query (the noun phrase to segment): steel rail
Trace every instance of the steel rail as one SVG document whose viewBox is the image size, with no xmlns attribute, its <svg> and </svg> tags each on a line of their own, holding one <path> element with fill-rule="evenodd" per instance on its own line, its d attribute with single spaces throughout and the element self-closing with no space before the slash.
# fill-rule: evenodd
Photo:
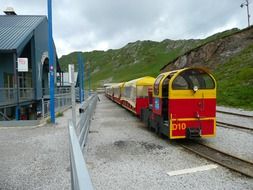
<svg viewBox="0 0 253 190">
<path fill-rule="evenodd" d="M 252 178 L 253 176 L 253 163 L 250 161 L 248 161 L 230 154 L 222 151 L 201 143 L 193 141 L 185 141 L 180 143 L 180 147 L 181 146 L 188 150 L 197 154 L 203 157 L 219 164 L 234 171 L 238 172 L 244 175 Z"/>
<path fill-rule="evenodd" d="M 253 128 L 242 126 L 234 124 L 222 122 L 220 121 L 216 121 L 217 124 L 221 127 L 232 128 L 245 130 L 253 132 Z"/>
<path fill-rule="evenodd" d="M 224 114 L 237 116 L 249 118 L 253 118 L 253 115 L 248 114 L 238 113 L 226 111 L 220 110 L 216 110 L 216 112 Z"/>
</svg>

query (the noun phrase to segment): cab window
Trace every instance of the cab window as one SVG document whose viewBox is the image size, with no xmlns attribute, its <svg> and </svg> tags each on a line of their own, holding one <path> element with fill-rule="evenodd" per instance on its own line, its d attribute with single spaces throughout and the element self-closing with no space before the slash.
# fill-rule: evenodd
<svg viewBox="0 0 253 190">
<path fill-rule="evenodd" d="M 162 79 L 164 76 L 165 75 L 160 75 L 160 77 L 159 75 L 155 81 L 154 86 L 154 95 L 158 95 L 159 93 L 159 84 Z"/>
<path fill-rule="evenodd" d="M 195 87 L 197 87 L 199 89 L 214 89 L 215 87 L 215 83 L 211 76 L 209 74 L 202 70 L 191 69 L 189 70 L 184 71 L 177 76 L 174 80 L 172 84 L 172 88 L 175 90 L 187 90 L 192 89 Z"/>
</svg>

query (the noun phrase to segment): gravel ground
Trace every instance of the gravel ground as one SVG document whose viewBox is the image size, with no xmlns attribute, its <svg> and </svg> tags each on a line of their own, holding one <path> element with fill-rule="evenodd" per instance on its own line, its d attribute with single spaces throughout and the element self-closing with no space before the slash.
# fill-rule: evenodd
<svg viewBox="0 0 253 190">
<path fill-rule="evenodd" d="M 217 108 L 216 106 L 217 110 L 228 112 L 235 113 L 237 113 L 245 115 L 252 116 L 253 118 L 253 111 L 247 111 L 242 109 L 232 108 L 221 106 L 217 106 Z"/>
<path fill-rule="evenodd" d="M 156 189 L 218 189 L 252 189 L 253 185 L 253 180 L 220 166 L 216 169 L 200 172 L 176 176 L 168 176 L 166 172 L 211 164 L 213 163 L 196 155 L 182 148 L 172 141 L 160 138 L 145 128 L 141 122 L 129 112 L 102 96 L 100 96 L 101 101 L 98 103 L 95 115 L 91 125 L 91 132 L 89 135 L 86 156 L 87 164 L 95 189 L 139 189 L 151 190 Z"/>
<path fill-rule="evenodd" d="M 64 112 L 64 116 L 56 119 L 57 124 L 53 126 L 49 125 L 38 127 L 0 128 L 0 150 L 1 154 L 0 159 L 0 190 L 17 189 L 22 189 L 26 190 L 33 189 L 70 189 L 69 144 L 67 122 L 71 117 L 71 111 L 70 109 Z"/>
<path fill-rule="evenodd" d="M 224 122 L 229 124 L 233 124 L 246 127 L 251 128 L 253 128 L 253 117 L 251 118 L 247 118 L 239 116 L 232 115 L 221 113 L 216 113 L 217 121 L 219 121 Z"/>
<path fill-rule="evenodd" d="M 253 162 L 253 133 L 251 132 L 239 130 L 232 128 L 225 128 L 217 126 L 217 134 L 216 138 L 209 139 L 205 139 L 201 140 L 202 142 L 218 149 L 236 156 L 250 161 Z M 217 118 L 217 121 L 221 121 L 224 122 L 243 126 L 251 128 L 253 128 L 253 118 L 247 118 L 239 116 L 231 115 L 223 113 L 218 113 L 216 114 Z M 248 111 L 244 111 L 240 109 L 230 108 L 219 107 L 220 110 L 229 111 L 236 113 L 241 113 L 249 115 L 253 113 L 253 112 Z"/>
<path fill-rule="evenodd" d="M 250 161 L 253 163 L 253 134 L 242 131 L 239 131 L 235 129 L 230 129 L 221 127 L 217 127 L 217 131 L 216 136 L 215 138 L 205 139 L 200 140 L 205 144 L 206 144 L 224 152 L 229 153 L 240 158 Z"/>
</svg>

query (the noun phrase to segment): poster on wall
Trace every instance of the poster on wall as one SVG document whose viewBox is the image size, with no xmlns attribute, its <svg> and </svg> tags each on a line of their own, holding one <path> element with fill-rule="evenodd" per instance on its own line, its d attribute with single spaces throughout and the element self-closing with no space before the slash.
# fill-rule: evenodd
<svg viewBox="0 0 253 190">
<path fill-rule="evenodd" d="M 28 58 L 18 58 L 18 72 L 28 72 Z"/>
</svg>

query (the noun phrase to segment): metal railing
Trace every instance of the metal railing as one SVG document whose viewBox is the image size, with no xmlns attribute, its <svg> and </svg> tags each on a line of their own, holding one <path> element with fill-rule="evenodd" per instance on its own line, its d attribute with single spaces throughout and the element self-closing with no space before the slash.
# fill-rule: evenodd
<svg viewBox="0 0 253 190">
<path fill-rule="evenodd" d="M 69 128 L 70 150 L 70 155 L 71 173 L 71 177 L 72 189 L 76 190 L 83 189 L 93 189 L 92 183 L 88 172 L 84 158 L 82 153 L 83 148 L 86 144 L 90 126 L 91 119 L 93 114 L 94 113 L 98 98 L 97 94 L 93 94 L 84 101 L 81 106 L 79 110 L 80 115 L 80 119 L 76 126 L 74 128 L 72 121 L 69 121 Z"/>
<path fill-rule="evenodd" d="M 35 99 L 34 98 L 34 89 L 32 88 L 19 88 L 19 92 L 16 88 L 0 88 L 0 105 L 5 105 L 17 103 L 18 100 L 17 95 L 19 95 L 19 102 L 27 101 Z"/>
<path fill-rule="evenodd" d="M 71 91 L 70 87 L 55 87 L 55 95 L 70 94 L 70 89 Z M 45 96 L 49 96 L 50 94 L 50 89 L 48 88 L 44 88 L 42 89 L 43 91 L 43 95 Z"/>
<path fill-rule="evenodd" d="M 70 94 L 65 94 L 67 95 L 56 96 L 55 99 L 54 104 L 55 102 L 55 112 L 59 112 L 64 110 L 65 109 L 70 107 L 71 105 L 71 98 Z M 50 110 L 50 100 L 46 100 L 45 102 L 43 98 L 42 101 L 42 118 L 45 118 L 49 116 Z"/>
<path fill-rule="evenodd" d="M 6 115 L 0 111 L 0 121 L 10 121 L 11 119 Z"/>
<path fill-rule="evenodd" d="M 20 101 L 25 101 L 34 99 L 34 89 L 32 88 L 19 88 L 19 97 Z"/>
</svg>

